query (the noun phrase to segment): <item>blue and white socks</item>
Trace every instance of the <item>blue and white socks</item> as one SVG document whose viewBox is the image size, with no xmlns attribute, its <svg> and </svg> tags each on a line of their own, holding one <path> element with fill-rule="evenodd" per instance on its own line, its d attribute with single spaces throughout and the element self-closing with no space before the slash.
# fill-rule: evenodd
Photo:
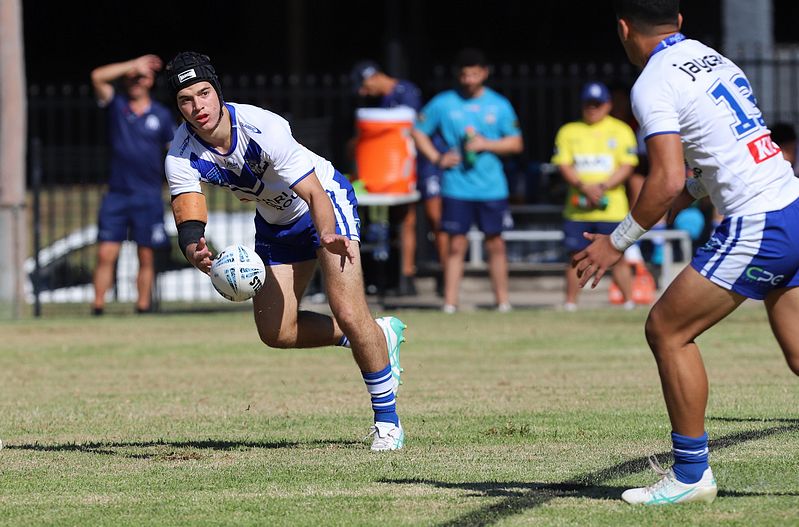
<svg viewBox="0 0 799 527">
<path fill-rule="evenodd" d="M 372 407 L 375 414 L 375 422 L 390 422 L 399 427 L 399 418 L 396 412 L 396 400 L 394 390 L 396 382 L 392 376 L 391 371 L 391 366 L 387 365 L 383 370 L 371 373 L 362 372 L 363 378 L 371 398 Z"/>
<path fill-rule="evenodd" d="M 346 335 L 342 335 L 341 339 L 339 341 L 335 346 L 349 348 L 351 349 L 351 344 L 347 336 Z"/>
<path fill-rule="evenodd" d="M 676 479 L 681 482 L 687 484 L 692 484 L 697 482 L 701 479 L 704 472 L 709 467 L 708 460 L 709 455 L 708 442 L 708 437 L 706 432 L 701 436 L 696 438 L 685 436 L 672 432 L 673 451 L 674 461 L 673 469 Z"/>
</svg>

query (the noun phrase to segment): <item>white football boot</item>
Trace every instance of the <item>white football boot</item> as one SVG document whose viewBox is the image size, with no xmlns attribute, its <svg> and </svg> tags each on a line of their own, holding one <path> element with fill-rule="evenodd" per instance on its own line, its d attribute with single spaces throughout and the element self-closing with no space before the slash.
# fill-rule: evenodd
<svg viewBox="0 0 799 527">
<path fill-rule="evenodd" d="M 706 469 L 698 482 L 691 484 L 686 484 L 677 480 L 672 469 L 665 470 L 660 465 L 655 457 L 650 455 L 649 462 L 652 467 L 661 477 L 656 483 L 646 487 L 627 489 L 621 496 L 624 501 L 631 504 L 656 505 L 695 502 L 711 503 L 717 495 L 717 485 L 710 466 Z"/>
<path fill-rule="evenodd" d="M 386 339 L 388 353 L 388 357 L 390 362 L 392 378 L 395 380 L 394 389 L 394 394 L 396 395 L 402 382 L 401 377 L 403 370 L 400 364 L 400 348 L 402 343 L 406 341 L 403 334 L 407 326 L 398 318 L 391 316 L 385 316 L 375 320 L 382 330 Z"/>
<path fill-rule="evenodd" d="M 403 447 L 405 439 L 404 431 L 401 424 L 398 426 L 388 422 L 376 422 L 371 428 L 369 434 L 363 439 L 366 440 L 369 436 L 374 436 L 371 448 L 372 451 L 383 451 L 398 450 Z"/>
</svg>

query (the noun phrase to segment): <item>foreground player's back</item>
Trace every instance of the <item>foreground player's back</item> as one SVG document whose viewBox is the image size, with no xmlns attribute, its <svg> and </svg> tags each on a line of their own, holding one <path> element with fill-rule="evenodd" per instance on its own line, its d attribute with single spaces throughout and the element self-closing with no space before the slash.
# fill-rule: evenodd
<svg viewBox="0 0 799 527">
<path fill-rule="evenodd" d="M 753 214 L 782 208 L 799 197 L 799 184 L 777 146 L 772 141 L 748 79 L 737 65 L 713 49 L 695 40 L 682 40 L 678 37 L 670 46 L 656 48 L 633 89 L 633 106 L 645 137 L 665 133 L 680 133 L 689 167 L 705 186 L 715 206 L 725 215 Z"/>
</svg>

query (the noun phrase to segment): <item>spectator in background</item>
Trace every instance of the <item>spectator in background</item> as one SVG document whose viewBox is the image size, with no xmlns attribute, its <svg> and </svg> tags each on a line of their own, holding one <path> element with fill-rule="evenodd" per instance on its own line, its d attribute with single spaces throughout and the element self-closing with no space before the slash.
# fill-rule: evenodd
<svg viewBox="0 0 799 527">
<path fill-rule="evenodd" d="M 165 152 L 174 134 L 175 124 L 172 114 L 165 106 L 152 99 L 150 93 L 156 74 L 162 67 L 162 60 L 155 55 L 145 55 L 128 61 L 101 66 L 92 71 L 91 78 L 96 99 L 100 106 L 107 109 L 109 142 L 111 150 L 108 191 L 103 198 L 98 217 L 98 257 L 93 280 L 95 292 L 92 314 L 103 315 L 106 294 L 113 282 L 114 270 L 122 242 L 130 238 L 136 242 L 139 262 L 136 309 L 139 314 L 149 312 L 152 307 L 152 290 L 155 278 L 154 249 L 167 247 L 169 243 L 163 224 L 164 212 L 162 196 L 162 185 L 164 181 L 163 163 Z M 121 86 L 118 92 L 114 85 L 117 81 Z"/>
<path fill-rule="evenodd" d="M 467 233 L 474 222 L 485 235 L 485 242 L 489 257 L 489 270 L 498 311 L 506 312 L 511 309 L 508 292 L 508 270 L 506 248 L 500 233 L 513 225 L 508 203 L 508 186 L 500 156 L 522 153 L 523 143 L 516 113 L 507 99 L 484 84 L 490 74 L 484 54 L 480 50 L 466 48 L 456 57 L 455 68 L 460 88 L 439 93 L 423 108 L 414 131 L 414 138 L 420 152 L 438 167 L 444 169 L 442 183 L 442 230 L 449 235 L 445 269 L 445 312 L 453 313 L 457 310 L 459 291 L 464 269 L 464 259 L 468 246 Z M 430 137 L 439 132 L 449 150 L 442 154 L 434 145 Z"/>
<path fill-rule="evenodd" d="M 583 232 L 609 234 L 630 210 L 624 184 L 638 163 L 635 134 L 627 124 L 609 115 L 612 105 L 608 88 L 600 82 L 590 82 L 584 86 L 581 94 L 582 108 L 582 120 L 564 124 L 557 133 L 552 163 L 558 166 L 563 177 L 569 186 L 564 212 L 564 244 L 569 257 L 586 248 L 590 242 L 583 237 Z M 632 298 L 632 273 L 629 265 L 616 265 L 613 269 L 613 279 L 623 295 L 625 308 L 635 307 Z M 569 265 L 566 270 L 566 290 L 564 306 L 565 311 L 576 311 L 579 280 L 575 269 Z"/>
<path fill-rule="evenodd" d="M 793 125 L 785 122 L 778 122 L 771 126 L 771 136 L 773 141 L 779 146 L 786 161 L 790 163 L 794 170 L 794 174 L 796 174 L 797 144 L 797 136 Z"/>
<path fill-rule="evenodd" d="M 374 98 L 378 100 L 377 106 L 381 108 L 393 108 L 403 106 L 411 108 L 417 113 L 421 108 L 421 92 L 417 86 L 410 81 L 397 79 L 383 72 L 377 63 L 368 60 L 356 63 L 351 73 L 351 80 L 358 93 L 361 97 Z M 415 295 L 416 291 L 414 279 L 416 272 L 415 260 L 416 254 L 416 204 L 410 204 L 392 207 L 392 223 L 396 222 L 400 223 L 399 238 L 401 247 L 400 276 L 398 294 L 403 295 Z M 417 167 L 417 177 L 419 172 Z"/>
</svg>

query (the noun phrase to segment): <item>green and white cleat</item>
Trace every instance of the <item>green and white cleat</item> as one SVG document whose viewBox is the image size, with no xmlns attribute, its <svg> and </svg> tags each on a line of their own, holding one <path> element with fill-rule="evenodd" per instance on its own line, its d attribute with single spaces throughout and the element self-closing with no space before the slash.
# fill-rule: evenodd
<svg viewBox="0 0 799 527">
<path fill-rule="evenodd" d="M 399 319 L 392 316 L 387 316 L 376 319 L 377 324 L 379 325 L 385 335 L 392 377 L 395 382 L 394 393 L 396 395 L 402 382 L 401 377 L 402 372 L 404 371 L 400 364 L 400 348 L 402 343 L 406 341 L 404 334 L 404 330 L 408 327 Z"/>
<path fill-rule="evenodd" d="M 371 448 L 372 451 L 383 451 L 398 450 L 403 448 L 405 439 L 404 429 L 402 428 L 401 423 L 397 426 L 389 422 L 376 422 L 371 428 L 369 433 L 364 440 L 371 436 L 374 436 Z"/>
<path fill-rule="evenodd" d="M 626 490 L 621 496 L 624 501 L 631 504 L 656 505 L 687 503 L 692 502 L 700 502 L 711 503 L 717 495 L 717 485 L 710 466 L 706 469 L 698 482 L 691 484 L 686 484 L 677 480 L 672 469 L 666 470 L 662 468 L 654 457 L 649 457 L 650 466 L 662 477 L 659 481 L 650 486 Z"/>
</svg>

